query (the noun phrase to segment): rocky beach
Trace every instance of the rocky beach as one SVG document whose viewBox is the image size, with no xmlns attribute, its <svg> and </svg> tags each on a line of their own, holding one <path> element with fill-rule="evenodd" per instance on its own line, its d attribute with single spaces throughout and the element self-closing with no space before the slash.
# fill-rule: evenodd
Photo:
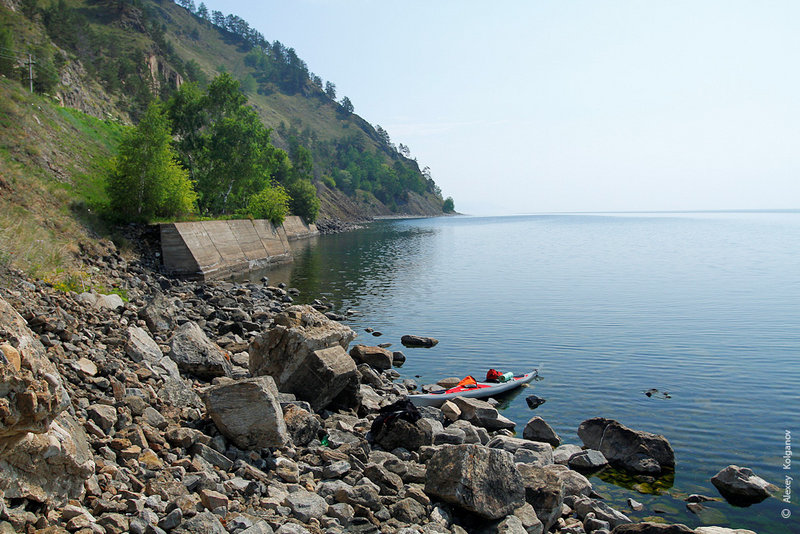
<svg viewBox="0 0 800 534">
<path fill-rule="evenodd" d="M 607 465 L 639 476 L 654 477 L 677 468 L 673 450 L 666 438 L 601 417 L 586 419 L 577 430 L 582 443 L 564 443 L 545 420 L 513 421 L 501 415 L 493 401 L 459 398 L 438 408 L 411 408 L 402 400 L 416 389 L 427 390 L 393 368 L 406 356 L 378 347 L 356 343 L 356 332 L 341 322 L 348 313 L 319 298 L 309 305 L 295 305 L 296 289 L 259 282 L 194 282 L 165 278 L 151 260 L 123 259 L 112 244 L 104 241 L 100 253 L 85 256 L 85 269 L 113 293 L 61 291 L 50 282 L 28 279 L 19 271 L 5 271 L 0 292 L 0 390 L 0 532 L 159 533 L 333 533 L 348 532 L 423 533 L 657 533 L 746 534 L 752 531 L 710 526 L 696 528 L 652 522 L 637 523 L 599 498 L 586 475 Z M 713 483 L 730 502 L 757 502 L 778 491 L 747 468 L 721 466 Z M 710 497 L 691 495 L 686 506 L 699 506 Z"/>
</svg>

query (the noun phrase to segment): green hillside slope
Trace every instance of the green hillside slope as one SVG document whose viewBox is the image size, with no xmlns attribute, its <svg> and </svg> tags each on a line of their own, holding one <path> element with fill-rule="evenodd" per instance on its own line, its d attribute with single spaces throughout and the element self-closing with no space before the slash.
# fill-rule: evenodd
<svg viewBox="0 0 800 534">
<path fill-rule="evenodd" d="M 136 122 L 154 95 L 166 100 L 182 83 L 192 81 L 204 86 L 220 72 L 228 72 L 241 82 L 249 101 L 267 127 L 272 128 L 271 141 L 288 152 L 301 145 L 309 150 L 313 160 L 312 176 L 322 204 L 320 216 L 354 219 L 377 215 L 404 214 L 433 215 L 442 214 L 442 195 L 428 173 L 423 173 L 402 145 L 395 147 L 384 130 L 375 128 L 352 112 L 348 99 L 336 100 L 333 87 L 314 76 L 291 48 L 277 42 L 271 43 L 236 16 L 213 13 L 205 18 L 169 1 L 137 0 L 2 0 L 3 25 L 11 30 L 12 40 L 4 46 L 18 57 L 16 77 L 26 83 L 25 54 L 33 51 L 34 69 L 51 76 L 39 83 L 38 91 L 53 95 L 58 102 L 100 118 L 118 118 L 124 122 Z"/>
</svg>

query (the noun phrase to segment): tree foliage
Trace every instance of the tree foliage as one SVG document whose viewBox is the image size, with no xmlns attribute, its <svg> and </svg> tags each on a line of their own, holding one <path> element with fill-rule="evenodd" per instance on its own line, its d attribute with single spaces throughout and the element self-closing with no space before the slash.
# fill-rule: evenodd
<svg viewBox="0 0 800 534">
<path fill-rule="evenodd" d="M 296 179 L 289 184 L 287 189 L 291 198 L 290 205 L 292 213 L 301 216 L 308 223 L 314 222 L 317 218 L 320 206 L 320 201 L 316 194 L 316 189 L 310 180 L 306 179 Z"/>
<path fill-rule="evenodd" d="M 231 213 L 246 207 L 251 197 L 264 189 L 274 180 L 280 181 L 289 171 L 285 153 L 270 143 L 269 133 L 254 110 L 246 104 L 246 98 L 240 89 L 239 82 L 227 73 L 223 73 L 211 82 L 204 94 L 195 84 L 184 84 L 169 102 L 169 111 L 178 139 L 177 145 L 182 160 L 189 170 L 197 186 L 199 208 L 203 211 L 213 213 Z"/>
<path fill-rule="evenodd" d="M 454 206 L 454 201 L 452 197 L 447 197 L 443 203 L 443 207 L 442 208 L 444 213 L 452 213 L 455 211 Z"/>
<path fill-rule="evenodd" d="M 258 219 L 266 219 L 271 221 L 275 225 L 281 225 L 289 211 L 290 198 L 284 187 L 279 184 L 273 184 L 266 187 L 249 199 L 246 209 L 244 210 L 245 214 Z"/>
<path fill-rule="evenodd" d="M 126 131 L 121 142 L 118 155 L 114 162 L 108 180 L 108 192 L 113 213 L 120 218 L 130 220 L 150 220 L 155 217 L 169 217 L 193 211 L 196 196 L 187 173 L 177 162 L 176 155 L 170 146 L 171 138 L 168 119 L 159 102 L 153 102 L 148 107 L 141 121 L 137 126 Z"/>
</svg>

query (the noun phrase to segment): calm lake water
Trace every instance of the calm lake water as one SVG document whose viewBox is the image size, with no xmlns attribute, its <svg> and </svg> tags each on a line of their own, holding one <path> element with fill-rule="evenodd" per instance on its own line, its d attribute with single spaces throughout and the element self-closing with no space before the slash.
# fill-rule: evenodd
<svg viewBox="0 0 800 534">
<path fill-rule="evenodd" d="M 535 414 L 549 422 L 566 443 L 581 444 L 576 432 L 581 421 L 596 416 L 613 418 L 630 427 L 666 435 L 676 452 L 676 475 L 645 487 L 632 480 L 591 478 L 596 490 L 635 520 L 656 517 L 694 527 L 707 524 L 753 529 L 762 534 L 800 532 L 800 458 L 788 472 L 782 469 L 786 430 L 790 431 L 800 452 L 800 213 L 723 213 L 556 215 L 486 218 L 464 217 L 375 222 L 365 229 L 299 243 L 295 263 L 267 273 L 273 283 L 284 281 L 302 291 L 300 302 L 323 296 L 335 303 L 338 311 L 354 309 L 361 313 L 347 322 L 365 344 L 392 342 L 409 357 L 400 371 L 404 378 L 419 376 L 420 385 L 446 376 L 483 375 L 489 367 L 522 372 L 538 366 L 543 379 L 511 400 L 503 413 L 522 427 Z M 794 477 L 791 504 L 773 498 L 745 509 L 714 501 L 701 516 L 687 511 L 683 499 L 692 492 L 719 497 L 709 478 L 729 464 L 751 467 L 760 476 L 783 488 L 786 473 Z M 441 342 L 433 349 L 404 349 L 398 340 L 407 333 L 435 336 Z M 532 412 L 523 399 L 532 392 L 548 401 Z M 643 512 L 631 512 L 624 503 L 629 496 L 645 504 Z M 669 392 L 669 399 L 644 396 L 650 387 Z M 377 339 L 363 331 L 369 326 L 385 334 Z M 787 520 L 780 515 L 786 507 L 793 515 Z"/>
</svg>

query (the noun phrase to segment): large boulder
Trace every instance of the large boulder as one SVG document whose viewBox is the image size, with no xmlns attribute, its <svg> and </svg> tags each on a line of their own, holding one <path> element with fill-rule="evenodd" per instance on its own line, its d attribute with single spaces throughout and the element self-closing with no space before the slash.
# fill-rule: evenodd
<svg viewBox="0 0 800 534">
<path fill-rule="evenodd" d="M 85 482 L 94 472 L 94 462 L 84 431 L 72 415 L 65 411 L 70 405 L 70 399 L 58 370 L 49 359 L 44 347 L 19 314 L 5 300 L 0 299 L 0 344 L 3 348 L 0 359 L 0 473 L 0 490 L 4 491 L 6 498 L 25 498 L 41 502 L 52 501 L 58 503 L 74 498 L 82 498 Z"/>
<path fill-rule="evenodd" d="M 664 469 L 672 470 L 675 466 L 674 450 L 664 436 L 646 432 L 633 430 L 614 420 L 597 417 L 582 422 L 578 429 L 578 435 L 583 441 L 587 448 L 598 450 L 603 454 L 611 465 L 633 472 L 654 475 L 660 474 Z"/>
<path fill-rule="evenodd" d="M 355 345 L 350 351 L 350 356 L 358 363 L 364 363 L 378 370 L 385 370 L 391 368 L 393 359 L 391 352 L 383 348 L 375 346 Z"/>
<path fill-rule="evenodd" d="M 295 394 L 297 398 L 308 401 L 316 411 L 324 408 L 345 391 L 358 391 L 358 377 L 356 364 L 345 350 L 356 334 L 350 328 L 329 319 L 311 307 L 305 305 L 292 307 L 275 317 L 276 326 L 253 340 L 249 349 L 249 370 L 253 376 L 269 375 L 273 377 L 280 391 Z"/>
<path fill-rule="evenodd" d="M 512 429 L 516 425 L 513 421 L 499 414 L 497 409 L 487 402 L 479 399 L 463 397 L 457 397 L 452 401 L 461 410 L 461 418 L 476 426 L 480 426 L 489 430 Z"/>
<path fill-rule="evenodd" d="M 546 532 L 554 525 L 560 516 L 564 498 L 562 481 L 556 474 L 542 467 L 529 464 L 516 464 L 521 476 L 525 494 L 525 501 L 532 505 Z"/>
<path fill-rule="evenodd" d="M 548 443 L 554 447 L 558 447 L 560 445 L 561 439 L 548 423 L 540 417 L 532 417 L 527 423 L 523 431 L 523 438 L 528 440 Z"/>
<path fill-rule="evenodd" d="M 219 376 L 231 376 L 232 368 L 229 357 L 222 349 L 210 340 L 195 322 L 187 322 L 176 329 L 171 342 L 170 356 L 176 363 L 181 371 L 198 377 L 202 379 L 212 379 Z"/>
<path fill-rule="evenodd" d="M 729 502 L 742 505 L 758 503 L 769 497 L 779 490 L 776 486 L 757 476 L 751 469 L 734 465 L 729 465 L 710 479 L 712 483 Z"/>
<path fill-rule="evenodd" d="M 477 445 L 446 446 L 434 453 L 427 464 L 425 490 L 427 494 L 446 502 L 489 519 L 498 519 L 504 517 L 523 505 L 525 501 L 525 491 L 522 478 L 514 465 L 513 457 L 508 452 Z"/>
<path fill-rule="evenodd" d="M 281 408 L 277 399 L 278 393 L 272 377 L 264 376 L 211 387 L 204 393 L 204 400 L 208 413 L 220 431 L 238 447 L 244 450 L 283 446 L 289 439 Z"/>
</svg>

